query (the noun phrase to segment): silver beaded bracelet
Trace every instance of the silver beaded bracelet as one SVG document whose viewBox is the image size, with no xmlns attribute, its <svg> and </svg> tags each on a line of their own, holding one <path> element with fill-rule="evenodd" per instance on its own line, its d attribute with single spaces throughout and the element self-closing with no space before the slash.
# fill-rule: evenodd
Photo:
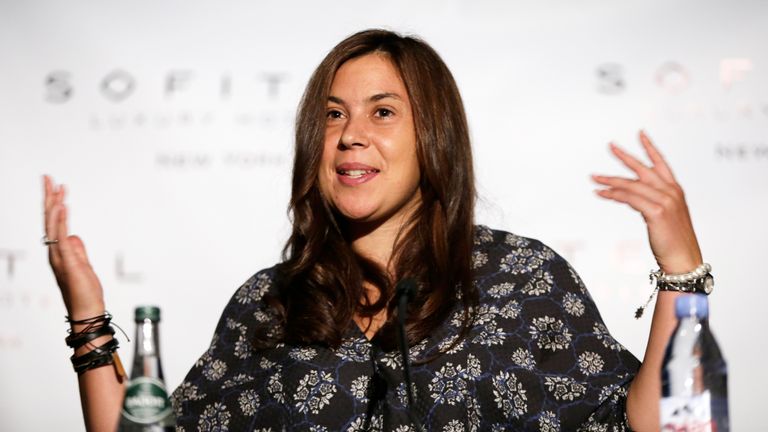
<svg viewBox="0 0 768 432">
<path fill-rule="evenodd" d="M 635 318 L 639 319 L 651 301 L 658 291 L 671 291 L 689 293 L 700 293 L 708 295 L 713 291 L 714 285 L 714 278 L 710 273 L 711 269 L 711 265 L 707 263 L 703 263 L 691 272 L 681 274 L 669 275 L 664 273 L 661 269 L 654 271 L 652 270 L 649 275 L 650 282 L 653 283 L 655 278 L 655 288 L 651 295 L 644 305 L 639 307 L 635 313 Z"/>
</svg>

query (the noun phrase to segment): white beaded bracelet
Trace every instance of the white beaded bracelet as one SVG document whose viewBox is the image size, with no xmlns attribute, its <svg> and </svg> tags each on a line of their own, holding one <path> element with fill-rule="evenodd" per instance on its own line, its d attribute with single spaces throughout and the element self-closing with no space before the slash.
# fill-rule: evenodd
<svg viewBox="0 0 768 432">
<path fill-rule="evenodd" d="M 711 270 L 711 265 L 707 263 L 703 263 L 697 267 L 694 271 L 682 274 L 668 275 L 666 274 L 660 269 L 656 271 L 651 271 L 650 275 L 651 279 L 656 278 L 658 282 L 673 283 L 687 283 L 705 277 Z"/>
<path fill-rule="evenodd" d="M 708 295 L 713 291 L 714 285 L 714 281 L 713 277 L 710 273 L 711 269 L 711 265 L 707 263 L 703 263 L 691 272 L 680 274 L 669 275 L 664 273 L 661 269 L 650 272 L 649 277 L 651 284 L 656 280 L 654 291 L 644 305 L 639 307 L 635 313 L 635 318 L 639 319 L 651 301 L 658 291 L 671 291 L 687 293 L 702 293 Z"/>
</svg>

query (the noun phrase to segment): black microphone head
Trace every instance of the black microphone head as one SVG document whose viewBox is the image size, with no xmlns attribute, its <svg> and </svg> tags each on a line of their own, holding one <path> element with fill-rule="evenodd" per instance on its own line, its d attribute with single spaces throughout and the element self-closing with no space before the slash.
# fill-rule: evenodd
<svg viewBox="0 0 768 432">
<path fill-rule="evenodd" d="M 405 278 L 398 282 L 396 286 L 396 297 L 399 299 L 405 297 L 409 301 L 413 299 L 415 295 L 416 291 L 416 284 L 414 280 L 410 278 Z"/>
</svg>

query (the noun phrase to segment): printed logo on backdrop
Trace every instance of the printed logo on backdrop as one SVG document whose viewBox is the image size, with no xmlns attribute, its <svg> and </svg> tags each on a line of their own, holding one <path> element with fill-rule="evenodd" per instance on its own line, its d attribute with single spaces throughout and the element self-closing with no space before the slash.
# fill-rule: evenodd
<svg viewBox="0 0 768 432">
<path fill-rule="evenodd" d="M 753 61 L 748 58 L 723 58 L 709 70 L 693 71 L 683 63 L 675 61 L 662 62 L 645 77 L 630 75 L 621 63 L 604 63 L 597 66 L 595 70 L 597 93 L 613 97 L 629 94 L 632 89 L 640 89 L 647 93 L 648 83 L 658 93 L 659 101 L 649 114 L 650 118 L 676 123 L 683 121 L 704 122 L 715 122 L 737 126 L 742 130 L 768 127 L 768 101 L 760 97 L 759 86 L 765 86 L 765 78 L 755 73 Z M 768 161 L 768 142 L 762 139 L 721 138 L 712 143 L 714 158 L 721 161 L 735 162 Z"/>
<path fill-rule="evenodd" d="M 29 250 L 5 248 L 0 245 L 0 311 L 17 309 L 22 310 L 33 308 L 45 310 L 61 305 L 60 295 L 54 284 L 47 286 L 43 289 L 27 286 L 25 281 L 30 279 L 30 273 L 40 268 L 35 251 Z M 128 261 L 124 252 L 116 252 L 113 259 L 112 277 L 116 282 L 135 284 L 141 283 L 144 279 L 144 275 Z M 13 340 L 0 332 L 0 348 L 13 344 Z M 34 259 L 27 258 L 31 255 Z"/>
<path fill-rule="evenodd" d="M 622 65 L 615 63 L 606 63 L 597 67 L 596 71 L 597 79 L 597 91 L 604 94 L 618 94 L 623 92 L 626 87 L 626 83 L 624 75 L 624 71 Z"/>
<path fill-rule="evenodd" d="M 741 140 L 722 140 L 715 143 L 715 155 L 720 161 L 735 162 L 764 161 L 768 161 L 768 141 L 761 141 L 757 140 L 753 141 Z"/>
<path fill-rule="evenodd" d="M 215 151 L 158 149 L 154 162 L 158 168 L 189 169 L 203 170 L 218 167 L 244 169 L 256 169 L 264 167 L 285 167 L 290 157 L 288 151 L 292 148 L 291 135 L 297 100 L 290 75 L 281 71 L 261 71 L 253 73 L 235 73 L 227 72 L 215 74 L 188 69 L 171 69 L 163 74 L 148 76 L 125 69 L 111 69 L 89 80 L 84 77 L 94 75 L 88 71 L 55 70 L 48 73 L 43 80 L 43 99 L 49 104 L 63 110 L 70 108 L 84 112 L 83 123 L 92 133 L 105 133 L 105 139 L 122 133 L 147 132 L 185 133 L 192 132 L 210 132 L 212 137 L 232 135 L 253 137 L 251 149 L 229 148 L 225 138 L 217 141 Z M 276 138 L 286 142 L 260 149 L 259 142 L 274 142 Z"/>
<path fill-rule="evenodd" d="M 0 316 L 8 316 L 8 311 L 19 310 L 29 311 L 35 309 L 45 310 L 57 305 L 58 292 L 54 290 L 48 292 L 32 289 L 28 286 L 24 287 L 17 283 L 18 279 L 23 279 L 23 275 L 35 264 L 30 263 L 29 255 L 36 255 L 31 251 L 5 247 L 0 243 Z M 23 331 L 18 330 L 21 327 L 15 326 L 0 326 L 0 352 L 9 351 L 19 351 L 29 342 Z"/>
</svg>

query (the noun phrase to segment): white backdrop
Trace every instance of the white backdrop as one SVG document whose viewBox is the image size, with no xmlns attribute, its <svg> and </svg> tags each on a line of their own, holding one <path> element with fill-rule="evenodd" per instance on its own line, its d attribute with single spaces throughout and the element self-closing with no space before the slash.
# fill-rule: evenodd
<svg viewBox="0 0 768 432">
<path fill-rule="evenodd" d="M 522 1 L 322 2 L 148 1 L 0 1 L 0 427 L 3 431 L 82 430 L 76 380 L 69 364 L 62 304 L 42 246 L 41 175 L 48 172 L 70 188 L 71 230 L 83 237 L 104 286 L 110 312 L 132 333 L 132 308 L 139 303 L 156 303 L 163 308 L 162 351 L 169 387 L 174 388 L 206 347 L 223 306 L 239 284 L 257 270 L 275 263 L 288 232 L 286 209 L 289 193 L 293 113 L 307 78 L 324 54 L 342 38 L 362 28 L 383 27 L 421 35 L 441 53 L 459 82 L 470 119 L 481 198 L 478 221 L 545 241 L 567 257 L 584 278 L 614 335 L 641 358 L 650 319 L 635 321 L 632 313 L 650 292 L 646 272 L 654 267 L 641 218 L 628 209 L 594 197 L 589 173 L 623 173 L 606 149 L 611 139 L 638 153 L 636 130 L 645 128 L 665 153 L 685 188 L 706 261 L 713 263 L 718 287 L 711 298 L 712 326 L 729 361 L 732 422 L 735 431 L 760 430 L 763 391 L 768 379 L 764 362 L 768 349 L 759 319 L 768 300 L 765 272 L 768 210 L 768 2 L 757 1 Z M 129 366 L 133 347 L 124 343 L 123 360 Z"/>
</svg>

